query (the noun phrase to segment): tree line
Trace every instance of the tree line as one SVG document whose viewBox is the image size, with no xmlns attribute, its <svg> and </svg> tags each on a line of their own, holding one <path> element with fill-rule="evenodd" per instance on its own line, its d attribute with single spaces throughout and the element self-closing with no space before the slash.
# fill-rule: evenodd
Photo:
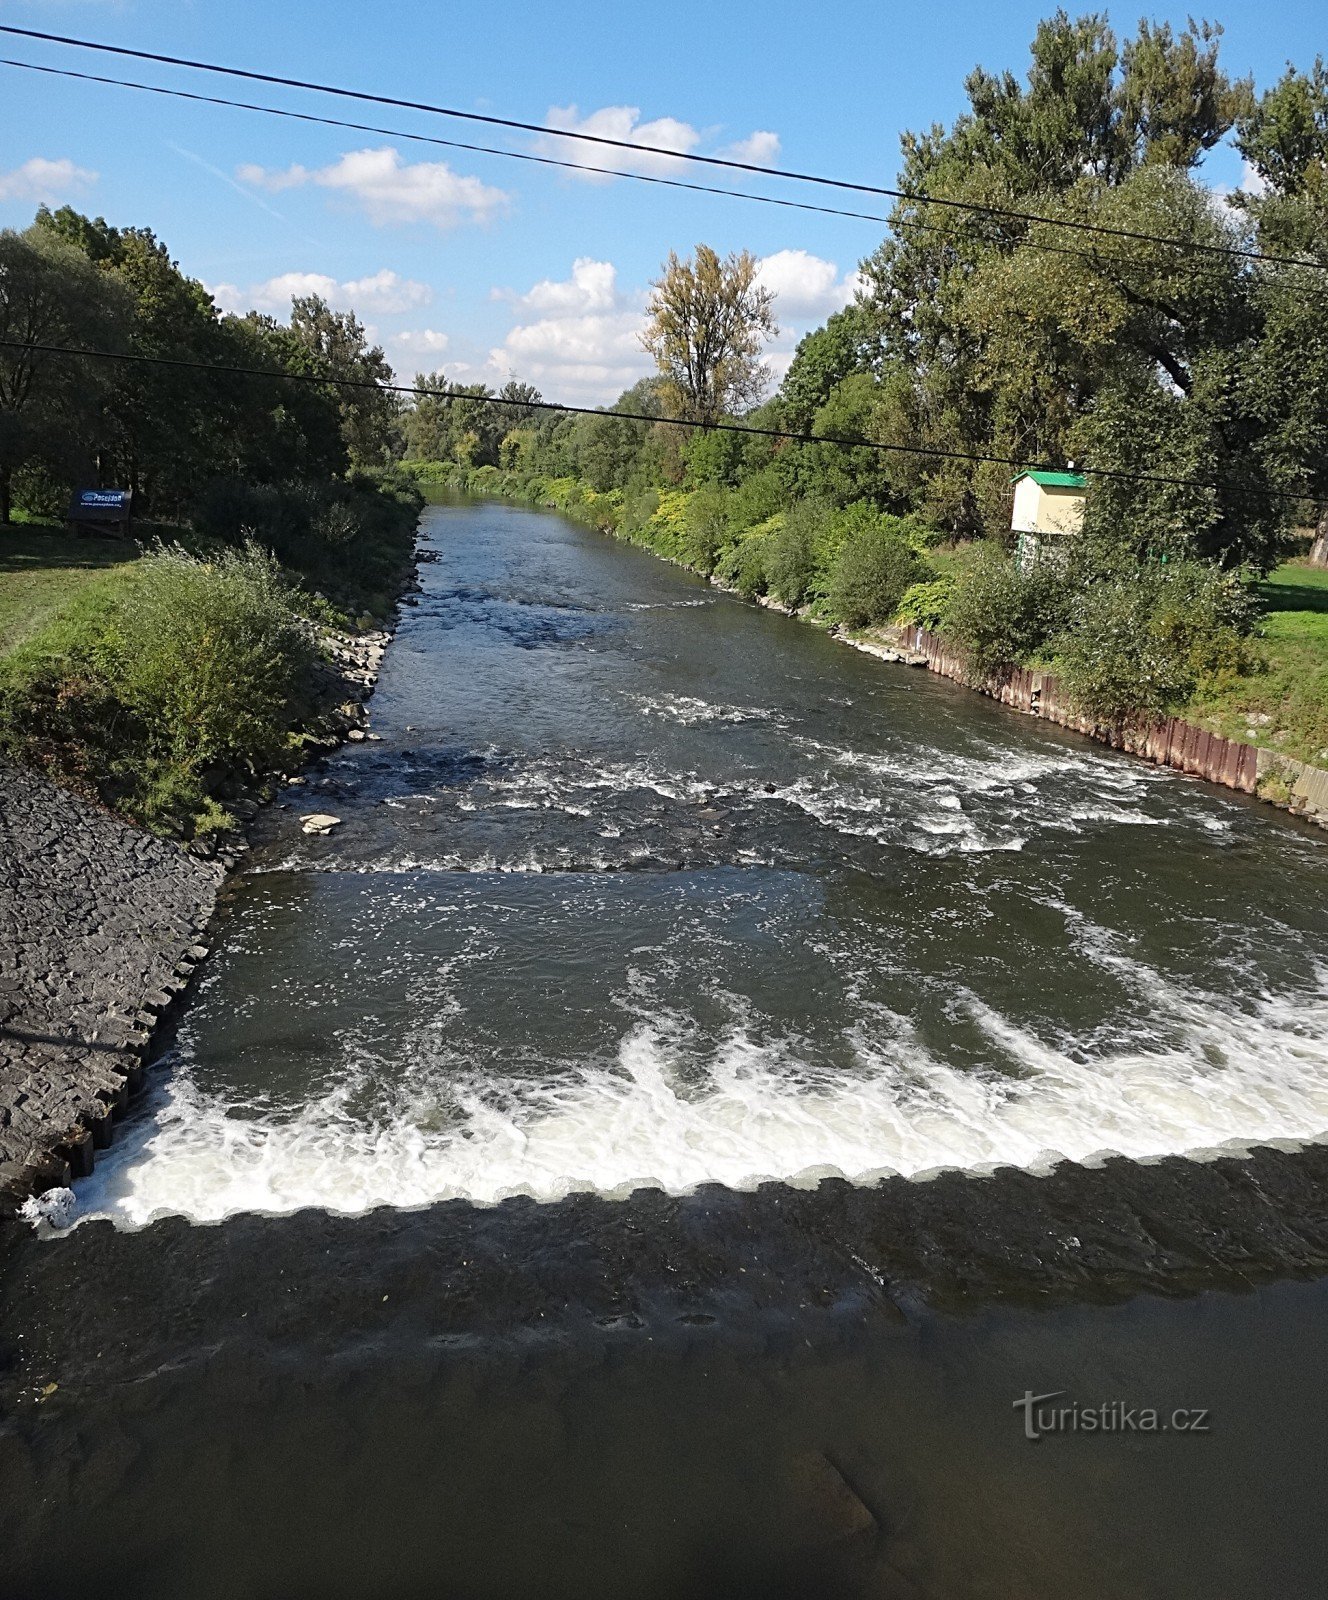
<svg viewBox="0 0 1328 1600">
<path fill-rule="evenodd" d="M 976 69 L 967 80 L 968 109 L 951 124 L 906 134 L 890 235 L 864 262 L 856 300 L 802 340 L 776 393 L 757 405 L 774 311 L 750 253 L 671 255 L 653 289 L 643 341 L 658 370 L 596 416 L 537 414 L 468 454 L 404 425 L 407 463 L 471 487 L 528 495 L 642 542 L 736 588 L 853 628 L 900 619 L 946 630 L 967 650 L 976 678 L 1015 662 L 1054 659 L 1088 714 L 1111 717 L 1173 710 L 1201 689 L 1257 670 L 1256 607 L 1244 578 L 1270 571 L 1306 525 L 1328 534 L 1328 69 L 1289 69 L 1261 96 L 1220 64 L 1220 28 L 1193 22 L 1181 32 L 1145 22 L 1122 44 L 1102 16 L 1058 13 L 1038 27 L 1026 80 Z M 1090 466 L 1084 532 L 1055 564 L 1025 570 L 1011 552 L 1009 462 Z M 1200 180 L 1200 158 L 1229 137 L 1246 164 L 1246 186 L 1223 197 Z M 728 418 L 780 433 L 862 438 L 863 447 L 743 435 L 705 426 Z"/>
<path fill-rule="evenodd" d="M 1057 14 L 1038 27 L 1026 80 L 976 69 L 967 80 L 968 109 L 952 124 L 904 134 L 899 186 L 915 197 L 894 206 L 889 237 L 862 263 L 863 287 L 854 302 L 803 339 L 775 396 L 753 407 L 764 374 L 759 352 L 774 315 L 750 254 L 671 256 L 654 288 L 645 342 L 660 376 L 630 391 L 600 419 L 560 419 L 508 428 L 510 417 L 440 429 L 405 421 L 406 456 L 581 477 L 598 491 L 717 482 L 733 488 L 762 476 L 772 505 L 812 496 L 838 508 L 861 500 L 963 538 L 1000 537 L 1009 525 L 1011 462 L 1087 463 L 1102 470 L 1088 496 L 1089 535 L 1133 551 L 1269 569 L 1295 523 L 1328 518 L 1328 71 L 1320 59 L 1307 74 L 1293 67 L 1261 96 L 1221 66 L 1219 27 L 1149 25 L 1121 43 L 1103 16 Z M 897 451 L 683 437 L 614 420 L 614 411 L 648 409 L 705 423 L 738 416 L 773 429 L 867 438 Z M 1247 187 L 1220 198 L 1197 175 L 1200 158 L 1229 136 L 1246 164 Z M 1257 260 L 1240 252 L 1301 259 L 1304 266 Z"/>
</svg>

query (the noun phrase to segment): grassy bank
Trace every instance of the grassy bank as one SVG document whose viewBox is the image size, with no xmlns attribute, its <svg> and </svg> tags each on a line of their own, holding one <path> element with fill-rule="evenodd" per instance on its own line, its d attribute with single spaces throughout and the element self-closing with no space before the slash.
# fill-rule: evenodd
<svg viewBox="0 0 1328 1600">
<path fill-rule="evenodd" d="M 1328 765 L 1328 570 L 1299 561 L 1284 564 L 1256 587 L 1265 610 L 1258 641 L 1256 670 L 1213 694 L 1199 697 L 1186 712 L 1192 719 L 1229 737 L 1243 739 L 1320 766 Z"/>
<path fill-rule="evenodd" d="M 1044 666 L 1079 687 L 1085 711 L 1110 722 L 1115 716 L 1176 714 L 1228 736 L 1321 765 L 1328 764 L 1328 572 L 1299 561 L 1286 563 L 1261 582 L 1243 586 L 1211 569 L 1147 569 L 1081 594 L 1058 593 L 1054 571 L 1022 576 L 992 544 L 947 544 L 912 518 L 889 517 L 862 505 L 832 511 L 750 504 L 737 492 L 707 488 L 600 492 L 579 480 L 415 462 L 413 470 L 427 486 L 500 496 L 545 506 L 724 583 L 749 598 L 772 597 L 812 621 L 866 632 L 899 620 L 948 632 L 973 660 L 975 681 L 1004 664 Z"/>
<path fill-rule="evenodd" d="M 0 658 L 55 622 L 78 596 L 89 590 L 114 591 L 141 550 L 136 543 L 70 534 L 53 527 L 32 524 L 0 529 Z"/>
<path fill-rule="evenodd" d="M 283 507 L 254 502 L 284 519 L 261 544 L 240 524 L 229 540 L 213 532 L 181 531 L 178 543 L 149 546 L 74 537 L 57 528 L 22 526 L 0 529 L 0 759 L 31 767 L 155 831 L 191 839 L 223 832 L 234 822 L 226 807 L 267 774 L 297 765 L 306 740 L 322 738 L 339 680 L 323 668 L 324 629 L 372 625 L 384 618 L 410 569 L 420 497 L 408 483 L 384 492 L 361 486 L 343 502 L 349 512 L 324 550 Z"/>
</svg>

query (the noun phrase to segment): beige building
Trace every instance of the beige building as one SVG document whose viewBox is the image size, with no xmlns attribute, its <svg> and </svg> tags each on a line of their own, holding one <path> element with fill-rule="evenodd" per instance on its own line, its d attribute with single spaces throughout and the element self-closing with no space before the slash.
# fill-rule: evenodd
<svg viewBox="0 0 1328 1600">
<path fill-rule="evenodd" d="M 1020 567 L 1031 567 L 1042 553 L 1054 548 L 1058 541 L 1081 530 L 1084 512 L 1085 482 L 1083 475 L 1073 472 L 1031 470 L 1020 474 L 1013 481 L 1014 492 L 1011 528 L 1018 534 L 1017 553 Z"/>
</svg>

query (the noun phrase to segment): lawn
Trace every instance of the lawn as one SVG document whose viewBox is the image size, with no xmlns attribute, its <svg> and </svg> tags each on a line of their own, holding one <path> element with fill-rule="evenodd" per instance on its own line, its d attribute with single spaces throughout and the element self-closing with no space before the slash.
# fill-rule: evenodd
<svg viewBox="0 0 1328 1600">
<path fill-rule="evenodd" d="M 1186 712 L 1192 719 L 1219 732 L 1323 766 L 1328 764 L 1328 570 L 1298 561 L 1284 564 L 1257 586 L 1268 609 L 1262 627 L 1263 670 L 1212 696 L 1205 697 Z"/>
<path fill-rule="evenodd" d="M 57 619 L 75 598 L 93 586 L 116 586 L 127 567 L 139 554 L 139 547 L 131 541 L 72 534 L 59 528 L 25 524 L 0 528 L 0 655 L 5 655 Z"/>
</svg>

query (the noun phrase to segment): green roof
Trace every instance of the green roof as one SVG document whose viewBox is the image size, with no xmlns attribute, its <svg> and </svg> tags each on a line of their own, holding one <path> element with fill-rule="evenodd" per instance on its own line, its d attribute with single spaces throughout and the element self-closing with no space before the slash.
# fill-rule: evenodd
<svg viewBox="0 0 1328 1600">
<path fill-rule="evenodd" d="M 1019 474 L 1011 481 L 1015 483 L 1027 477 L 1044 487 L 1082 489 L 1085 487 L 1085 477 L 1081 474 L 1072 472 L 1029 470 Z"/>
</svg>

